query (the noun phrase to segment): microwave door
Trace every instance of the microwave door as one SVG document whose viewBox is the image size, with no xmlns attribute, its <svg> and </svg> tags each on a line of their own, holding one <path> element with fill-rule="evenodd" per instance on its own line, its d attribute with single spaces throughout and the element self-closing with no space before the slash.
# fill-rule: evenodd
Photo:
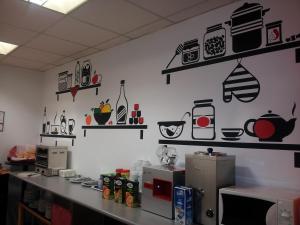
<svg viewBox="0 0 300 225">
<path fill-rule="evenodd" d="M 260 199 L 242 196 L 227 194 L 221 194 L 222 202 L 223 202 L 222 207 L 223 207 L 222 214 L 220 220 L 222 225 L 277 225 L 276 223 L 266 224 L 266 220 L 268 212 L 270 218 L 272 213 L 268 210 L 276 203 Z M 271 218 L 267 219 L 271 222 Z"/>
<path fill-rule="evenodd" d="M 277 225 L 277 204 L 275 204 L 271 206 L 268 211 L 266 217 L 266 225 Z"/>
</svg>

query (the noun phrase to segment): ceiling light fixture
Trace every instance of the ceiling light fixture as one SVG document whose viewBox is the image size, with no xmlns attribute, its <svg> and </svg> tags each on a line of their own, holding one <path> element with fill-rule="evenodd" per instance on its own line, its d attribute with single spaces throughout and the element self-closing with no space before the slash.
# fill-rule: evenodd
<svg viewBox="0 0 300 225">
<path fill-rule="evenodd" d="M 4 42 L 1 42 L 0 40 L 0 54 L 6 55 L 12 51 L 19 46 L 12 44 Z"/>
<path fill-rule="evenodd" d="M 24 0 L 24 1 L 36 4 L 49 9 L 65 14 L 69 13 L 69 12 L 83 4 L 83 3 L 87 1 L 88 0 Z"/>
</svg>

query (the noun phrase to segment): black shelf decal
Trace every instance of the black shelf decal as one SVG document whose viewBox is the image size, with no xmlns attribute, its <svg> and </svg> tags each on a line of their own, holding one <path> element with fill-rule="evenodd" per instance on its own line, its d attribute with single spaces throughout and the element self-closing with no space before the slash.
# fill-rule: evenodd
<svg viewBox="0 0 300 225">
<path fill-rule="evenodd" d="M 180 140 L 161 140 L 163 139 L 159 140 L 159 144 L 170 145 L 183 145 L 202 146 L 221 147 L 242 148 L 260 149 L 279 150 L 283 150 L 300 151 L 300 144 L 288 144 L 268 143 L 257 143 L 237 142 L 228 142 L 208 141 L 200 141 Z"/>
<path fill-rule="evenodd" d="M 93 126 L 82 126 L 82 129 L 147 129 L 147 125 L 107 125 L 109 126 L 103 125 L 97 125 Z"/>
<path fill-rule="evenodd" d="M 168 75 L 172 73 L 181 71 L 194 68 L 205 66 L 222 62 L 238 59 L 256 55 L 278 51 L 291 48 L 299 47 L 300 45 L 300 41 L 292 41 L 294 42 L 283 43 L 285 44 L 280 44 L 268 47 L 252 50 L 245 52 L 240 53 L 226 56 L 218 58 L 208 60 L 195 63 L 183 66 L 176 67 L 168 69 L 162 70 L 162 74 L 164 75 L 164 74 Z"/>
<path fill-rule="evenodd" d="M 99 84 L 91 85 L 83 87 L 79 87 L 78 90 L 82 90 L 87 89 L 96 88 L 101 86 L 100 82 Z M 69 90 L 60 91 L 56 92 L 57 95 L 66 93 L 71 92 L 71 89 L 67 89 Z"/>
<path fill-rule="evenodd" d="M 86 137 L 86 130 L 89 129 L 139 129 L 140 131 L 140 139 L 143 139 L 144 133 L 143 134 L 143 129 L 147 129 L 147 125 L 107 125 L 109 126 L 103 125 L 96 125 L 92 126 L 82 126 L 82 129 L 84 129 L 84 137 Z"/>
</svg>

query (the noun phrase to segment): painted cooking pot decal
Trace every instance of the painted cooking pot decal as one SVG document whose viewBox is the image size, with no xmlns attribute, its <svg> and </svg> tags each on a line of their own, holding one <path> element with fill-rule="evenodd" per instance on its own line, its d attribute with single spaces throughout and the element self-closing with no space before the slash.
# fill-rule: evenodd
<svg viewBox="0 0 300 225">
<path fill-rule="evenodd" d="M 286 122 L 283 118 L 276 114 L 273 114 L 272 111 L 269 111 L 268 114 L 263 115 L 258 119 L 251 119 L 247 120 L 244 127 L 245 131 L 249 136 L 258 137 L 260 141 L 281 142 L 283 138 L 291 134 L 294 129 L 296 120 L 296 118 L 293 118 Z M 253 124 L 251 129 L 249 129 L 249 124 Z M 295 107 L 295 105 L 293 110 L 294 112 Z"/>
<path fill-rule="evenodd" d="M 192 133 L 192 137 L 193 139 L 206 140 L 210 140 L 215 139 L 215 109 L 213 105 L 212 104 L 213 100 L 211 99 L 206 99 L 204 100 L 200 100 L 194 101 L 195 106 L 193 107 L 192 112 L 192 126 L 193 124 Z"/>
<path fill-rule="evenodd" d="M 262 9 L 262 6 L 258 3 L 247 3 L 247 2 L 239 8 L 234 11 L 231 17 L 231 20 L 224 23 L 231 26 L 232 43 L 232 47 L 234 52 L 240 52 L 258 48 L 262 42 L 263 15 L 271 9 Z"/>
</svg>

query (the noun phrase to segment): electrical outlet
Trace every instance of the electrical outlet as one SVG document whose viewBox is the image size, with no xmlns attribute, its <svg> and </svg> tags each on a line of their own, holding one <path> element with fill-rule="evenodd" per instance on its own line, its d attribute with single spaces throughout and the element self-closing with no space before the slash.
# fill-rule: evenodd
<svg viewBox="0 0 300 225">
<path fill-rule="evenodd" d="M 297 48 L 296 51 L 296 63 L 300 63 L 300 48 Z"/>
<path fill-rule="evenodd" d="M 300 152 L 295 152 L 294 155 L 294 167 L 296 168 L 300 168 Z"/>
</svg>

